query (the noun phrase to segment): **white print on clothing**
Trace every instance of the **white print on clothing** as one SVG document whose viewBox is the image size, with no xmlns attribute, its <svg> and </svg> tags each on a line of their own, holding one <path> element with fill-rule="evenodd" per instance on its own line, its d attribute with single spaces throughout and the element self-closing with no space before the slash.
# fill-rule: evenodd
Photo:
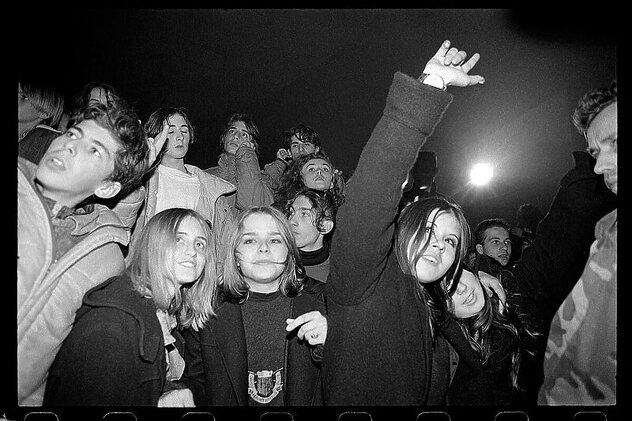
<svg viewBox="0 0 632 421">
<path fill-rule="evenodd" d="M 270 370 L 264 370 L 255 372 L 248 371 L 248 393 L 252 399 L 261 404 L 268 404 L 276 397 L 283 388 L 282 374 L 283 368 L 280 368 L 274 372 Z"/>
</svg>

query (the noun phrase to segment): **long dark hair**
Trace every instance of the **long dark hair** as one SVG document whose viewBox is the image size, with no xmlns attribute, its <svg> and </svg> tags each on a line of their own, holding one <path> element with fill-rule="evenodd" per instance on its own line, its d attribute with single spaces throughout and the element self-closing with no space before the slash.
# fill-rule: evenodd
<svg viewBox="0 0 632 421">
<path fill-rule="evenodd" d="M 469 244 L 470 234 L 469 226 L 460 206 L 455 202 L 443 195 L 437 193 L 425 197 L 404 207 L 397 221 L 397 226 L 395 238 L 395 252 L 399 265 L 404 273 L 414 278 L 418 293 L 420 298 L 427 303 L 430 312 L 431 332 L 434 336 L 436 329 L 440 330 L 448 320 L 450 314 L 448 306 L 451 294 L 456 290 L 464 261 L 466 257 Z M 416 280 L 416 267 L 417 263 L 430 243 L 433 233 L 426 233 L 425 229 L 431 214 L 434 210 L 438 210 L 434 218 L 443 213 L 448 213 L 454 215 L 460 223 L 461 231 L 454 262 L 443 276 L 435 282 L 423 284 Z"/>
</svg>

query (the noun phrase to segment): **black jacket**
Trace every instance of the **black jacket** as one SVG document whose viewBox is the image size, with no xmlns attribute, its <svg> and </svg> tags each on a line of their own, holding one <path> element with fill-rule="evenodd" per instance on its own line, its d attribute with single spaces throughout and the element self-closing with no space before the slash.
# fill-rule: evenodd
<svg viewBox="0 0 632 421">
<path fill-rule="evenodd" d="M 415 162 L 418 152 L 440 119 L 452 98 L 447 92 L 422 84 L 417 80 L 401 73 L 396 73 L 388 95 L 384 112 L 362 152 L 355 171 L 345 189 L 345 203 L 340 207 L 330 253 L 331 265 L 327 286 L 327 298 L 329 329 L 324 351 L 323 370 L 325 385 L 325 404 L 330 405 L 444 405 L 450 380 L 449 356 L 445 342 L 434 348 L 430 332 L 428 306 L 418 297 L 415 280 L 404 275 L 393 252 L 395 225 L 404 182 Z M 465 353 L 460 359 L 461 369 L 470 368 L 479 374 L 474 353 L 469 347 L 459 346 Z M 465 339 L 457 328 L 454 339 L 462 346 Z M 485 390 L 472 390 L 473 395 L 486 394 Z"/>
<path fill-rule="evenodd" d="M 84 298 L 82 307 L 77 312 L 73 328 L 63 344 L 51 368 L 44 397 L 44 405 L 74 405 L 91 406 L 96 405 L 119 406 L 156 406 L 164 386 L 166 375 L 166 361 L 163 335 L 156 313 L 156 307 L 151 299 L 143 297 L 133 289 L 129 277 L 122 275 L 110 279 L 88 291 Z"/>
<path fill-rule="evenodd" d="M 240 305 L 224 301 L 216 311 L 218 317 L 212 318 L 199 332 L 189 328 L 182 333 L 186 343 L 185 354 L 186 367 L 181 382 L 192 390 L 196 406 L 245 406 L 249 405 L 248 386 L 248 363 L 245 333 Z M 322 383 L 320 362 L 315 348 L 299 341 L 294 332 L 287 340 L 284 370 L 285 375 L 284 406 L 301 406 L 322 405 Z M 299 296 L 292 298 L 291 314 L 287 316 L 293 318 L 310 311 L 319 311 L 325 316 L 324 284 L 307 277 L 304 288 Z"/>
</svg>

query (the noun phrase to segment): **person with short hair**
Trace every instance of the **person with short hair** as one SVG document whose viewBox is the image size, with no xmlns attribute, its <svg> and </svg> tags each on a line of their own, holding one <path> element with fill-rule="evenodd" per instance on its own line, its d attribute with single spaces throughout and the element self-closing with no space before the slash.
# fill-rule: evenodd
<svg viewBox="0 0 632 421">
<path fill-rule="evenodd" d="M 511 259 L 512 249 L 510 231 L 509 225 L 502 218 L 489 218 L 478 223 L 473 232 L 472 239 L 474 247 L 468 258 L 468 264 L 472 267 L 476 267 L 496 277 L 501 268 L 507 267 Z"/>
<path fill-rule="evenodd" d="M 216 166 L 206 169 L 207 173 L 224 179 L 236 186 L 236 193 L 228 198 L 231 206 L 242 212 L 254 206 L 265 206 L 273 204 L 273 193 L 260 168 L 258 157 L 259 153 L 260 132 L 255 122 L 249 115 L 242 113 L 234 113 L 228 117 L 223 126 L 218 145 L 219 158 Z"/>
<path fill-rule="evenodd" d="M 122 271 L 125 266 L 121 248 L 129 243 L 129 225 L 134 216 L 124 214 L 125 209 L 107 207 L 103 202 L 127 197 L 142 188 L 142 182 L 160 144 L 150 145 L 134 110 L 123 101 L 112 107 L 97 105 L 86 108 L 74 126 L 53 140 L 46 153 L 37 165 L 18 157 L 18 259 L 17 306 L 18 404 L 28 406 L 41 405 L 46 381 L 47 372 L 63 340 L 70 330 L 75 314 L 86 291 Z M 139 207 L 131 206 L 129 212 L 133 214 Z"/>
<path fill-rule="evenodd" d="M 273 162 L 266 164 L 263 171 L 267 179 L 273 190 L 277 189 L 280 178 L 290 162 L 294 159 L 298 158 L 303 155 L 316 153 L 320 151 L 320 137 L 316 131 L 311 127 L 303 123 L 300 123 L 282 133 L 282 146 L 277 152 L 276 158 Z"/>
<path fill-rule="evenodd" d="M 574 287 L 556 312 L 550 327 L 543 364 L 544 378 L 538 394 L 538 404 L 555 405 L 613 405 L 617 403 L 617 232 L 618 223 L 616 206 L 594 224 L 594 240 L 590 247 L 583 246 L 586 253 L 585 266 Z M 595 160 L 593 171 L 603 181 L 610 192 L 618 197 L 617 113 L 617 80 L 606 87 L 591 90 L 581 98 L 573 114 L 573 121 L 577 130 L 586 138 L 587 150 Z"/>
<path fill-rule="evenodd" d="M 306 188 L 297 192 L 294 196 L 284 203 L 281 209 L 288 218 L 303 264 L 309 276 L 322 282 L 326 282 L 329 274 L 330 261 L 329 254 L 331 239 L 334 233 L 336 214 L 336 208 L 333 196 L 329 192 Z"/>
<path fill-rule="evenodd" d="M 153 174 L 146 182 L 146 194 L 130 241 L 130 252 L 136 247 L 136 243 L 144 225 L 152 216 L 165 209 L 176 207 L 192 209 L 197 211 L 212 225 L 213 246 L 218 254 L 223 247 L 222 233 L 225 228 L 234 218 L 237 212 L 230 204 L 230 198 L 237 189 L 233 184 L 221 178 L 208 173 L 193 165 L 185 163 L 190 145 L 196 141 L 195 129 L 189 118 L 187 110 L 182 107 L 161 107 L 153 112 L 146 121 L 145 126 L 148 136 L 156 139 L 161 136 L 166 138 L 164 149 L 156 161 L 157 165 Z"/>
</svg>

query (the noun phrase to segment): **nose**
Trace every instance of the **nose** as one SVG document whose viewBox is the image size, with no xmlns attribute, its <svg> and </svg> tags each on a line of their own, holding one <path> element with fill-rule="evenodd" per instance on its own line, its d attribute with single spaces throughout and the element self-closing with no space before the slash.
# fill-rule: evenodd
<svg viewBox="0 0 632 421">
<path fill-rule="evenodd" d="M 185 255 L 190 256 L 195 256 L 197 253 L 197 251 L 194 244 L 192 243 L 188 243 L 185 247 L 184 251 Z"/>
<path fill-rule="evenodd" d="M 263 241 L 259 243 L 258 251 L 261 253 L 267 253 L 269 252 L 269 248 L 267 242 Z"/>
<path fill-rule="evenodd" d="M 613 169 L 616 162 L 616 155 L 609 151 L 601 151 L 598 156 L 594 169 L 595 174 L 604 174 L 609 171 Z"/>
<path fill-rule="evenodd" d="M 77 150 L 78 146 L 75 140 L 73 139 L 68 139 L 66 143 L 65 144 L 65 148 L 69 153 L 71 156 L 75 156 L 77 154 Z"/>
<path fill-rule="evenodd" d="M 289 217 L 289 222 L 291 226 L 296 226 L 298 225 L 297 221 L 297 217 L 296 214 L 294 214 Z"/>
<path fill-rule="evenodd" d="M 436 236 L 436 234 L 432 233 L 431 240 L 431 246 L 436 248 L 443 252 L 445 248 L 445 244 L 444 242 L 439 240 Z"/>
</svg>

